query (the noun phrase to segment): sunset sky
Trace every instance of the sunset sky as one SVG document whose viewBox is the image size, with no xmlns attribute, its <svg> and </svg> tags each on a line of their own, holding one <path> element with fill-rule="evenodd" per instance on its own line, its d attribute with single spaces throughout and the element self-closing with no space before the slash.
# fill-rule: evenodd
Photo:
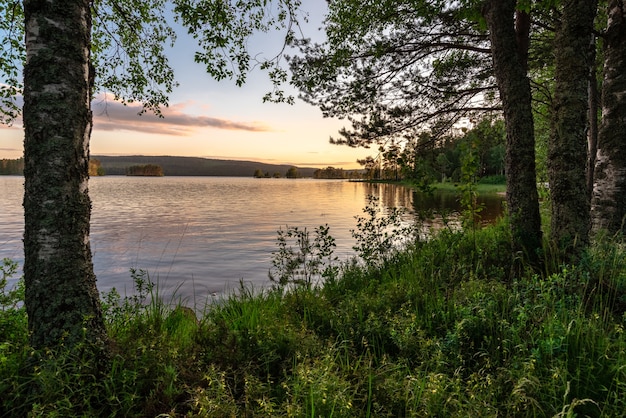
<svg viewBox="0 0 626 418">
<path fill-rule="evenodd" d="M 193 62 L 193 55 L 196 50 L 195 41 L 182 31 L 177 31 L 178 40 L 169 54 L 179 86 L 170 97 L 170 107 L 163 110 L 163 120 L 148 114 L 137 116 L 141 105 L 123 106 L 100 93 L 93 102 L 94 122 L 91 144 L 91 155 L 167 155 L 249 160 L 305 166 L 331 166 L 347 168 L 359 168 L 355 160 L 372 154 L 372 150 L 357 149 L 329 144 L 329 136 L 335 136 L 346 121 L 324 119 L 318 109 L 296 99 L 296 105 L 262 103 L 262 96 L 272 88 L 267 75 L 258 71 L 251 73 L 244 87 L 237 87 L 232 80 L 216 82 L 207 75 L 202 66 Z M 0 125 L 0 158 L 19 158 L 23 152 L 23 129 L 20 119 L 11 128 Z M 310 23 L 303 27 L 305 36 L 320 39 L 319 29 L 326 7 L 326 0 L 308 0 L 304 6 L 309 13 Z M 251 51 L 269 56 L 280 50 L 280 35 L 259 35 L 250 43 Z"/>
</svg>

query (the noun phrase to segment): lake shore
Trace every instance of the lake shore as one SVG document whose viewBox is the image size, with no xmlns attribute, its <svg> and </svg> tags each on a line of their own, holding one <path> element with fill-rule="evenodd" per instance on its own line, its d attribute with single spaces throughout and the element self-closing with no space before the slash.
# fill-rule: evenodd
<svg viewBox="0 0 626 418">
<path fill-rule="evenodd" d="M 478 193 L 492 194 L 490 193 L 504 195 L 506 192 L 506 184 L 491 184 L 477 183 L 473 186 Z M 392 184 L 401 185 L 405 187 L 420 191 L 423 189 L 410 181 L 403 180 L 399 181 L 389 180 L 348 180 L 351 182 L 359 182 L 375 184 Z M 459 193 L 459 189 L 460 183 L 448 182 L 436 182 L 428 185 L 428 187 L 435 191 L 454 193 Z"/>
<path fill-rule="evenodd" d="M 138 299 L 125 299 L 110 293 L 104 296 L 104 309 L 110 337 L 115 343 L 114 365 L 99 378 L 75 382 L 74 375 L 84 376 L 90 366 L 71 354 L 37 362 L 38 373 L 26 378 L 22 371 L 31 361 L 25 311 L 7 299 L 0 313 L 3 334 L 12 336 L 8 344 L 1 345 L 0 389 L 2 393 L 0 415 L 25 416 L 35 408 L 39 415 L 140 416 L 360 416 L 505 416 L 528 417 L 570 414 L 593 416 L 622 416 L 624 409 L 626 346 L 624 315 L 626 255 L 621 247 L 604 241 L 596 244 L 581 264 L 564 268 L 549 264 L 544 273 L 522 268 L 520 276 L 512 277 L 508 224 L 503 223 L 467 232 L 444 231 L 429 241 L 420 242 L 372 267 L 345 265 L 317 288 L 299 284 L 267 291 L 244 287 L 196 316 L 159 298 L 143 284 Z M 64 393 L 74 393 L 72 399 L 65 399 Z"/>
</svg>

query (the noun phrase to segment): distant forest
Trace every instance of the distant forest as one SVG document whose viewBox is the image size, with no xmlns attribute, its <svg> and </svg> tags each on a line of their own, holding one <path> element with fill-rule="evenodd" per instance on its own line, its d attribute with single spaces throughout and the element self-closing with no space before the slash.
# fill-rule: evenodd
<svg viewBox="0 0 626 418">
<path fill-rule="evenodd" d="M 322 169 L 307 167 L 296 167 L 289 165 L 270 164 L 250 161 L 212 159 L 192 157 L 154 156 L 99 156 L 95 155 L 90 158 L 89 176 L 114 175 L 138 175 L 134 170 L 138 167 L 157 166 L 162 170 L 156 175 L 175 176 L 219 176 L 242 177 L 290 177 L 297 178 L 306 177 L 331 179 L 362 178 L 363 170 L 344 170 L 339 168 L 329 167 Z M 23 175 L 24 165 L 23 157 L 18 159 L 0 159 L 0 175 Z"/>
<path fill-rule="evenodd" d="M 158 165 L 152 164 L 146 164 L 144 165 L 135 165 L 128 167 L 126 175 L 131 176 L 146 176 L 159 177 L 164 175 L 162 167 Z"/>
<path fill-rule="evenodd" d="M 151 164 L 161 166 L 164 176 L 219 176 L 252 177 L 257 170 L 273 173 L 277 172 L 286 173 L 293 165 L 276 165 L 250 161 L 226 160 L 211 159 L 194 157 L 154 156 L 92 156 L 92 159 L 99 160 L 105 175 L 126 175 L 128 167 Z M 316 168 L 297 167 L 301 177 L 313 177 Z"/>
<path fill-rule="evenodd" d="M 0 175 L 23 175 L 24 165 L 24 161 L 23 157 L 18 159 L 0 159 Z"/>
</svg>

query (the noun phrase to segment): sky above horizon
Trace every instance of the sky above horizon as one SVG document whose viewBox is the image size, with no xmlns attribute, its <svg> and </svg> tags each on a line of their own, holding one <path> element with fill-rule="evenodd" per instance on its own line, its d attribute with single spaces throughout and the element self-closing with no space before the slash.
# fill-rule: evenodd
<svg viewBox="0 0 626 418">
<path fill-rule="evenodd" d="M 102 93 L 98 94 L 92 104 L 94 123 L 90 146 L 91 155 L 165 155 L 260 161 L 270 163 L 318 167 L 333 166 L 347 169 L 360 167 L 356 161 L 372 154 L 373 150 L 359 149 L 329 144 L 329 138 L 338 136 L 339 129 L 347 125 L 346 121 L 323 118 L 320 110 L 297 99 L 295 105 L 263 103 L 262 98 L 272 87 L 266 74 L 257 70 L 250 73 L 244 87 L 237 87 L 233 80 L 214 81 L 205 71 L 202 65 L 194 63 L 193 56 L 197 48 L 195 41 L 178 26 L 176 46 L 169 51 L 168 55 L 179 85 L 170 96 L 169 107 L 163 109 L 164 119 L 151 114 L 137 115 L 141 108 L 140 103 L 124 106 Z M 0 158 L 20 158 L 23 153 L 23 128 L 20 118 L 10 127 L 0 124 Z M 303 7 L 309 15 L 309 23 L 303 25 L 304 36 L 319 39 L 323 35 L 318 31 L 327 7 L 327 0 L 308 0 Z M 250 42 L 251 52 L 270 56 L 280 51 L 282 33 L 256 35 Z M 297 96 L 297 91 L 287 88 L 287 92 Z"/>
</svg>

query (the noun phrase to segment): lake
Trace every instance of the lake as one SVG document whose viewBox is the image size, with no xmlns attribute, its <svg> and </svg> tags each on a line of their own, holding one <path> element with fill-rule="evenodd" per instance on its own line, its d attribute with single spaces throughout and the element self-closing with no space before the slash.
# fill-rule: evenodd
<svg viewBox="0 0 626 418">
<path fill-rule="evenodd" d="M 405 207 L 411 217 L 417 211 L 433 210 L 446 212 L 454 224 L 460 205 L 453 193 L 440 193 L 430 197 L 399 185 L 311 179 L 264 179 L 221 177 L 140 177 L 106 176 L 91 178 L 89 184 L 92 201 L 91 244 L 99 291 L 106 291 L 114 287 L 123 295 L 132 293 L 133 284 L 129 272 L 130 268 L 148 270 L 153 281 L 157 281 L 163 296 L 181 298 L 189 305 L 202 306 L 208 299 L 237 287 L 241 280 L 259 287 L 269 285 L 268 274 L 272 251 L 276 251 L 276 234 L 278 229 L 288 226 L 306 227 L 311 229 L 327 223 L 337 244 L 337 253 L 342 261 L 350 257 L 354 243 L 350 230 L 356 227 L 355 216 L 362 215 L 368 194 L 376 196 L 385 207 Z M 23 177 L 0 176 L 0 259 L 7 257 L 22 263 L 23 207 Z M 482 213 L 483 222 L 489 222 L 502 214 L 502 197 L 492 195 L 480 198 L 485 207 Z M 436 228 L 442 226 L 441 217 L 436 217 L 426 226 Z"/>
</svg>

